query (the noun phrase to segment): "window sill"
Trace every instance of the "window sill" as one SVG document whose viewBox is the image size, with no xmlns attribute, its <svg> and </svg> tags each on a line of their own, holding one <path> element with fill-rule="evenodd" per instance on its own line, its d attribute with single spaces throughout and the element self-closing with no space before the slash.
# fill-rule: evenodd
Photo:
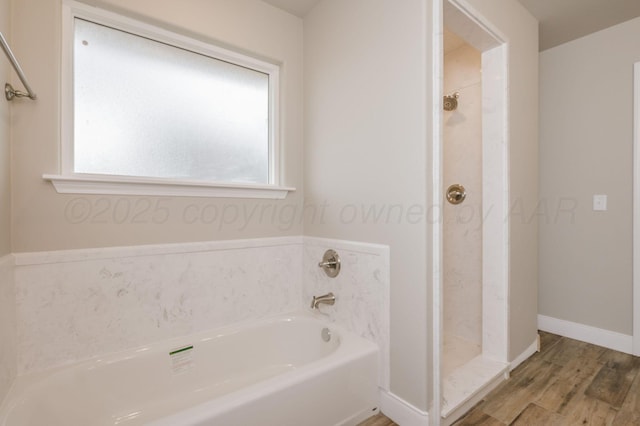
<svg viewBox="0 0 640 426">
<path fill-rule="evenodd" d="M 295 188 L 267 185 L 247 184 L 214 183 L 208 182 L 154 178 L 132 177 L 105 175 L 78 174 L 72 175 L 51 175 L 45 174 L 43 179 L 52 183 L 58 193 L 71 194 L 133 195 L 160 196 L 206 197 L 219 198 L 274 199 L 284 199 L 291 192 L 295 191 Z"/>
</svg>

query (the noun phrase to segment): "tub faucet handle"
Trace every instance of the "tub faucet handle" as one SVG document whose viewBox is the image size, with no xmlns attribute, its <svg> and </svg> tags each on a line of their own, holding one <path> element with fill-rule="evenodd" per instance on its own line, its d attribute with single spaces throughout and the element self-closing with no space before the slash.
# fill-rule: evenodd
<svg viewBox="0 0 640 426">
<path fill-rule="evenodd" d="M 311 307 L 313 309 L 318 309 L 318 305 L 321 304 L 334 305 L 336 300 L 336 299 L 335 295 L 331 292 L 330 293 L 320 296 L 313 296 Z"/>
</svg>

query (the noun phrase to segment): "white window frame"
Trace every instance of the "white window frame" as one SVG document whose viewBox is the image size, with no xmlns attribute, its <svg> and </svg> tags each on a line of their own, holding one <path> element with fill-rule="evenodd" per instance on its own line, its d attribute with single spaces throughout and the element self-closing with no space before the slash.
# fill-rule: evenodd
<svg viewBox="0 0 640 426">
<path fill-rule="evenodd" d="M 66 0 L 63 5 L 61 84 L 61 170 L 59 175 L 44 174 L 42 178 L 52 182 L 58 193 L 142 195 L 163 196 L 187 196 L 282 199 L 295 188 L 281 186 L 281 170 L 279 134 L 279 66 L 201 41 L 105 10 L 74 1 Z M 74 138 L 73 71 L 74 23 L 76 18 L 83 19 L 154 40 L 173 46 L 249 68 L 269 75 L 269 184 L 242 184 L 166 178 L 140 177 L 74 173 Z"/>
</svg>

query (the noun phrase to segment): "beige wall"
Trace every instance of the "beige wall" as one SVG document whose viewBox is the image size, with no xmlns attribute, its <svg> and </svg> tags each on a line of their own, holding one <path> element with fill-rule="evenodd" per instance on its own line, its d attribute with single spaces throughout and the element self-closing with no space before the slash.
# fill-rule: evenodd
<svg viewBox="0 0 640 426">
<path fill-rule="evenodd" d="M 2 405 L 2 401 L 7 394 L 12 385 L 17 373 L 17 323 L 15 286 L 14 281 L 13 260 L 11 256 L 0 257 L 0 364 L 0 405 Z"/>
<path fill-rule="evenodd" d="M 428 190 L 427 143 L 429 132 L 431 111 L 427 109 L 431 81 L 430 54 L 429 9 L 427 0 L 404 0 L 400 2 L 385 0 L 324 0 L 305 19 L 305 193 L 308 202 L 327 205 L 325 217 L 320 220 L 305 222 L 305 235 L 387 244 L 391 248 L 391 391 L 422 410 L 427 409 L 429 378 L 427 367 L 430 358 L 427 343 L 430 330 L 427 273 L 427 231 L 424 213 Z M 363 220 L 361 211 L 362 207 L 382 212 L 378 219 Z"/>
<path fill-rule="evenodd" d="M 257 0 L 176 1 L 166 0 L 105 0 L 101 4 L 147 21 L 271 60 L 282 63 L 282 135 L 284 146 L 284 185 L 298 187 L 284 202 L 174 197 L 81 196 L 57 194 L 50 183 L 42 181 L 42 174 L 60 173 L 60 76 L 61 0 L 20 0 L 13 3 L 13 46 L 39 98 L 36 102 L 22 102 L 14 107 L 13 126 L 13 252 L 77 248 L 261 237 L 302 234 L 302 186 L 302 20 Z M 121 206 L 128 205 L 133 208 L 122 224 L 115 223 L 114 212 L 119 200 Z M 155 208 L 169 208 L 169 219 L 161 224 L 153 223 L 152 214 Z M 78 224 L 69 214 L 71 207 L 85 209 L 89 216 Z M 149 206 L 149 211 L 141 216 L 142 223 L 134 223 L 134 211 L 140 211 Z M 205 212 L 200 218 L 193 214 Z"/>
<path fill-rule="evenodd" d="M 13 276 L 13 261 L 11 256 L 6 256 L 11 250 L 10 208 L 11 204 L 10 181 L 10 130 L 9 126 L 10 118 L 9 104 L 2 95 L 0 99 L 0 405 L 10 388 L 16 375 L 17 366 L 16 357 L 16 323 L 15 292 Z M 0 31 L 10 43 L 10 0 L 0 0 Z M 10 66 L 3 53 L 0 53 L 0 87 L 4 87 L 5 82 L 15 83 L 17 79 L 10 74 Z"/>
<path fill-rule="evenodd" d="M 640 60 L 640 17 L 627 22 L 545 51 L 540 54 L 541 85 L 540 90 L 540 169 L 541 200 L 549 206 L 549 214 L 540 223 L 540 285 L 539 294 L 540 314 L 626 334 L 632 334 L 632 240 L 633 64 Z M 591 209 L 593 194 L 608 194 L 608 212 L 595 212 Z M 558 204 L 566 211 L 556 215 Z"/>
<path fill-rule="evenodd" d="M 430 2 L 417 0 L 401 2 L 355 0 L 351 1 L 325 0 L 305 18 L 305 194 L 310 202 L 327 206 L 328 214 L 320 221 L 305 222 L 305 234 L 387 244 L 391 246 L 391 391 L 419 408 L 425 409 L 430 397 L 430 310 L 428 269 L 429 245 L 427 223 L 431 215 L 422 216 L 430 191 L 429 137 L 431 133 L 430 86 L 431 82 L 430 47 Z M 519 3 L 508 0 L 477 0 L 468 2 L 489 19 L 509 41 L 509 69 L 510 167 L 511 173 L 510 198 L 516 204 L 535 211 L 538 194 L 538 44 L 537 22 Z M 510 259 L 510 360 L 520 354 L 535 340 L 537 328 L 537 221 L 523 220 L 515 210 L 511 220 Z M 381 215 L 376 219 L 362 217 L 362 207 L 371 212 L 372 206 Z M 352 221 L 354 210 L 361 214 Z"/>
<path fill-rule="evenodd" d="M 509 0 L 467 0 L 471 5 L 489 20 L 508 42 L 508 73 L 509 97 L 508 101 L 509 133 L 509 170 L 510 174 L 509 193 L 511 206 L 509 251 L 510 261 L 509 283 L 509 359 L 513 359 L 525 351 L 536 338 L 537 328 L 538 248 L 538 217 L 530 215 L 536 210 L 538 196 L 538 22 L 518 2 Z"/>
<path fill-rule="evenodd" d="M 11 176 L 10 153 L 10 114 L 9 103 L 4 100 L 4 95 L 0 100 L 0 257 L 1 257 L 11 252 L 11 203 L 10 180 Z M 10 42 L 10 4 L 9 0 L 0 0 L 0 31 Z M 5 82 L 14 82 L 10 73 L 10 65 L 3 52 L 0 55 L 0 84 L 3 89 Z"/>
</svg>

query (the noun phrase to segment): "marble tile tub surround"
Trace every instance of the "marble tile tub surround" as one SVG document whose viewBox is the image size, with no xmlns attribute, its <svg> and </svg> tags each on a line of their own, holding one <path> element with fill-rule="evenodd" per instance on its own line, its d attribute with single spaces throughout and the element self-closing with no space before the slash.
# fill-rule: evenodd
<svg viewBox="0 0 640 426">
<path fill-rule="evenodd" d="M 0 258 L 0 405 L 9 390 L 17 374 L 16 345 L 16 321 L 15 298 L 15 292 L 13 276 L 13 269 L 14 263 L 13 256 L 9 255 Z"/>
<path fill-rule="evenodd" d="M 380 374 L 380 387 L 389 391 L 389 373 L 390 309 L 389 305 L 390 295 L 390 253 L 389 246 L 310 237 L 304 237 L 304 242 L 302 290 L 303 301 L 308 307 L 313 297 L 332 292 L 336 295 L 336 302 L 333 306 L 321 305 L 320 310 L 330 320 L 365 338 L 377 343 L 381 351 Z M 341 273 L 335 278 L 329 278 L 318 265 L 327 249 L 335 249 L 341 258 Z"/>
<path fill-rule="evenodd" d="M 235 241 L 64 251 L 45 253 L 16 254 L 15 280 L 16 290 L 18 353 L 18 375 L 34 372 L 103 354 L 135 347 L 156 341 L 301 308 L 302 237 L 291 237 Z"/>
<path fill-rule="evenodd" d="M 298 236 L 293 237 L 79 250 L 15 254 L 15 276 L 17 320 L 18 375 L 36 372 L 92 357 L 143 345 L 151 342 L 298 309 L 309 309 L 310 297 L 332 291 L 339 297 L 335 307 L 322 306 L 329 319 L 381 346 L 381 387 L 388 389 L 389 363 L 389 248 L 384 246 Z M 343 267 L 340 277 L 330 281 L 317 265 L 327 247 L 336 249 L 342 257 Z"/>
</svg>

